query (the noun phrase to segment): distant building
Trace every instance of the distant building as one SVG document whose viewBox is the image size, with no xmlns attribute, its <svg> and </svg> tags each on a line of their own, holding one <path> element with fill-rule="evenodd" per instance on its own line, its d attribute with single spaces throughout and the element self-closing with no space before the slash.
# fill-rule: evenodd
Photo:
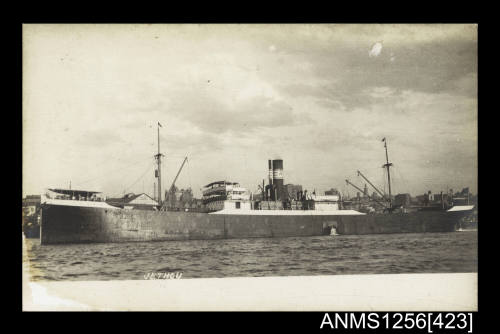
<svg viewBox="0 0 500 334">
<path fill-rule="evenodd" d="M 165 200 L 167 204 L 167 208 L 171 210 L 182 210 L 189 209 L 193 207 L 193 202 L 196 201 L 192 192 L 192 188 L 182 189 L 179 190 L 175 185 L 171 192 L 165 192 Z"/>
<path fill-rule="evenodd" d="M 463 188 L 461 192 L 459 194 L 460 196 L 465 197 L 470 195 L 469 187 L 465 187 L 467 188 Z"/>
<path fill-rule="evenodd" d="M 299 195 L 302 191 L 302 185 L 286 184 L 284 187 L 285 199 L 290 199 L 299 200 Z"/>
<path fill-rule="evenodd" d="M 441 194 L 436 194 L 434 197 L 434 203 L 438 204 L 445 208 L 452 206 L 453 202 L 453 197 L 446 193 L 439 193 Z"/>
<path fill-rule="evenodd" d="M 417 196 L 417 200 L 419 204 L 420 205 L 424 206 L 428 206 L 432 203 L 434 202 L 434 197 L 431 191 L 430 190 L 426 193 L 425 193 L 422 195 Z"/>
<path fill-rule="evenodd" d="M 329 189 L 331 190 L 326 190 L 325 193 L 325 195 L 340 195 L 340 193 L 337 189 L 333 188 Z"/>
<path fill-rule="evenodd" d="M 394 199 L 394 206 L 398 206 L 409 207 L 411 204 L 411 198 L 410 194 L 406 193 L 404 194 L 397 194 Z"/>
<path fill-rule="evenodd" d="M 190 203 L 194 198 L 191 188 L 187 188 L 189 189 L 181 189 L 180 201 L 186 203 Z"/>
<path fill-rule="evenodd" d="M 427 196 L 423 195 L 418 195 L 415 197 L 417 204 L 422 205 L 425 203 L 425 197 Z"/>
<path fill-rule="evenodd" d="M 158 207 L 158 202 L 152 198 L 148 195 L 144 193 L 138 194 L 130 193 L 121 198 L 110 198 L 106 200 L 108 204 L 126 209 L 152 210 Z"/>
<path fill-rule="evenodd" d="M 40 207 L 41 200 L 41 196 L 39 195 L 27 195 L 23 200 L 22 204 L 23 212 L 25 216 L 29 216 L 33 215 L 37 213 Z"/>
<path fill-rule="evenodd" d="M 463 188 L 461 192 L 456 192 L 453 197 L 453 203 L 456 205 L 468 205 L 472 203 L 472 204 L 476 203 L 471 200 L 473 196 L 471 196 L 469 189 L 469 187 L 465 187 L 467 188 Z"/>
</svg>

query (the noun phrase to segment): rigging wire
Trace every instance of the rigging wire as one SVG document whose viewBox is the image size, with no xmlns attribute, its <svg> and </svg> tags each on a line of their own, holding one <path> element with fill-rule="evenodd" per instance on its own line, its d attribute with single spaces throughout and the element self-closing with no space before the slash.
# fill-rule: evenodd
<svg viewBox="0 0 500 334">
<path fill-rule="evenodd" d="M 387 178 L 387 172 L 386 168 L 383 168 L 382 178 L 383 190 L 384 195 L 386 195 L 387 191 L 386 193 L 386 187 L 387 185 L 385 181 Z"/>
<path fill-rule="evenodd" d="M 393 173 L 391 175 L 391 183 L 392 189 L 391 187 L 392 193 L 393 195 L 397 193 L 397 191 L 396 190 L 399 185 L 399 179 L 394 171 L 395 170 L 394 168 L 392 169 Z"/>
<path fill-rule="evenodd" d="M 123 162 L 123 160 L 116 156 L 113 156 L 109 157 L 109 156 L 99 163 L 95 165 L 85 173 L 79 176 L 80 179 L 86 178 L 84 179 L 86 180 L 80 183 L 83 184 L 103 176 L 103 175 L 102 171 L 99 176 L 88 178 L 87 177 L 92 174 L 90 173 L 100 172 L 99 167 L 100 167 L 105 164 L 111 162 L 109 161 Z M 128 166 L 131 166 L 139 163 L 145 160 L 141 159 L 133 163 L 124 167 L 124 168 L 128 168 Z M 111 170 L 109 171 L 104 171 L 105 176 L 106 175 L 110 173 L 115 171 L 116 170 Z"/>
<path fill-rule="evenodd" d="M 142 161 L 137 161 L 133 163 L 122 168 L 116 169 L 117 170 L 112 170 L 108 172 L 103 173 L 100 175 L 99 176 L 88 179 L 82 182 L 78 182 L 78 184 L 83 185 L 88 183 L 92 181 L 94 181 L 109 175 L 109 174 L 119 172 L 129 168 L 141 164 L 139 163 L 144 163 L 144 160 L 140 160 Z M 148 163 L 150 163 L 149 160 Z"/>
<path fill-rule="evenodd" d="M 151 165 L 148 165 L 147 168 L 141 176 L 137 179 L 130 185 L 124 189 L 124 193 L 125 193 L 133 187 L 139 181 L 151 170 Z"/>
<path fill-rule="evenodd" d="M 404 188 L 405 186 L 406 191 L 408 191 L 409 187 L 408 189 L 408 184 L 406 180 L 403 176 L 401 172 L 398 170 L 395 171 L 399 174 L 400 180 L 401 181 L 402 181 Z"/>
</svg>

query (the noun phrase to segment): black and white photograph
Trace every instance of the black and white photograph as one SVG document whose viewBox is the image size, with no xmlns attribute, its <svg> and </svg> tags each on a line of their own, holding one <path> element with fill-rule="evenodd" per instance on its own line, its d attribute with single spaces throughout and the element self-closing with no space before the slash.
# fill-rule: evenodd
<svg viewBox="0 0 500 334">
<path fill-rule="evenodd" d="M 23 311 L 270 311 L 365 310 L 477 311 L 478 237 L 478 24 L 465 24 L 61 24 L 22 24 L 22 223 Z"/>
</svg>

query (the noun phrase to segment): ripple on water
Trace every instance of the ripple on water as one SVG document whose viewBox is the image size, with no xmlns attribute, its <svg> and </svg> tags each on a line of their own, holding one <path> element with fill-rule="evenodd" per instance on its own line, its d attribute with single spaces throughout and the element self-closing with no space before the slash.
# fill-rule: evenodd
<svg viewBox="0 0 500 334">
<path fill-rule="evenodd" d="M 37 280 L 94 279 L 99 280 L 122 279 L 143 279 L 143 275 L 157 268 L 162 272 L 183 271 L 183 277 L 279 276 L 284 275 L 307 275 L 381 273 L 456 272 L 477 272 L 477 231 L 467 233 L 441 233 L 374 235 L 261 239 L 257 238 L 234 240 L 196 240 L 177 242 L 164 242 L 109 244 L 40 246 L 37 240 L 27 239 L 28 258 L 31 266 L 39 271 L 32 279 Z"/>
</svg>

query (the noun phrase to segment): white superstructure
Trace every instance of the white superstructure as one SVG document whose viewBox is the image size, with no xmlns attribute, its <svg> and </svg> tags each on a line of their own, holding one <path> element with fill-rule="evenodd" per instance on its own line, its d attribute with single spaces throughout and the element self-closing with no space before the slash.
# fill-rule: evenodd
<svg viewBox="0 0 500 334">
<path fill-rule="evenodd" d="M 62 189 L 46 189 L 44 193 L 41 196 L 41 204 L 67 206 L 90 207 L 112 209 L 116 209 L 116 207 L 110 205 L 105 202 L 105 198 L 101 192 L 80 190 Z"/>
<path fill-rule="evenodd" d="M 226 181 L 218 181 L 206 185 L 203 194 L 203 202 L 210 211 L 218 211 L 227 209 L 230 210 L 250 210 L 252 209 L 249 191 L 245 188 L 241 187 L 238 183 Z"/>
<path fill-rule="evenodd" d="M 339 210 L 339 208 L 340 196 L 336 195 L 320 195 L 312 194 L 311 196 L 311 200 L 314 201 L 314 210 L 317 211 L 335 211 Z"/>
</svg>

